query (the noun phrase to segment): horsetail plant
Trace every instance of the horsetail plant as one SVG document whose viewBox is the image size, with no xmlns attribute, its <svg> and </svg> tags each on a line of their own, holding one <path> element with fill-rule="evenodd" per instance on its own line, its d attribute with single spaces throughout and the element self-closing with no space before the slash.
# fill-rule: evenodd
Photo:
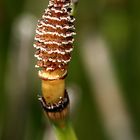
<svg viewBox="0 0 140 140">
<path fill-rule="evenodd" d="M 71 53 L 73 49 L 73 44 L 74 40 L 73 35 L 75 35 L 74 29 L 75 31 L 74 22 L 75 18 L 72 16 L 71 11 L 72 10 L 71 5 L 72 4 L 71 0 L 49 0 L 49 4 L 42 17 L 38 22 L 37 26 L 36 31 L 34 46 L 36 49 L 35 56 L 37 59 L 37 63 L 35 67 L 40 68 L 39 72 L 38 70 L 38 75 L 41 79 L 42 83 L 42 97 L 39 97 L 39 101 L 40 101 L 46 115 L 52 123 L 53 126 L 57 136 L 58 140 L 75 140 L 77 139 L 74 132 L 70 122 L 69 119 L 69 104 L 70 106 L 69 98 L 68 94 L 65 88 L 65 79 L 67 75 L 68 71 L 68 65 L 71 59 Z"/>
</svg>

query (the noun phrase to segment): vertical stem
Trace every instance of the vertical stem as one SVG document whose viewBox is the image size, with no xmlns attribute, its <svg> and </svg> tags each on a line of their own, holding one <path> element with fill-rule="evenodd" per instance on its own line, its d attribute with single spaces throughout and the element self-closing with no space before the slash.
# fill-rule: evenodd
<svg viewBox="0 0 140 140">
<path fill-rule="evenodd" d="M 63 79 L 59 79 L 61 80 L 51 80 L 53 81 L 46 80 L 42 80 L 42 92 L 43 96 L 45 99 L 47 103 L 52 103 L 56 102 L 59 98 L 59 97 L 63 97 L 64 96 L 65 86 L 65 80 Z"/>
<path fill-rule="evenodd" d="M 69 119 L 67 120 L 66 120 L 59 122 L 53 122 L 53 126 L 55 133 L 57 137 L 57 140 L 77 140 L 77 138 L 74 131 L 71 123 Z"/>
</svg>

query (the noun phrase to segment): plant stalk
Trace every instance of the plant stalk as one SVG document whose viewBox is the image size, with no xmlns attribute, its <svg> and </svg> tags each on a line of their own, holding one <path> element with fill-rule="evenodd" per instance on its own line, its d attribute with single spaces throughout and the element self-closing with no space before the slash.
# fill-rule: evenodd
<svg viewBox="0 0 140 140">
<path fill-rule="evenodd" d="M 56 134 L 57 140 L 77 140 L 77 138 L 75 134 L 74 130 L 71 123 L 69 119 L 59 122 L 52 122 L 55 134 Z"/>
</svg>

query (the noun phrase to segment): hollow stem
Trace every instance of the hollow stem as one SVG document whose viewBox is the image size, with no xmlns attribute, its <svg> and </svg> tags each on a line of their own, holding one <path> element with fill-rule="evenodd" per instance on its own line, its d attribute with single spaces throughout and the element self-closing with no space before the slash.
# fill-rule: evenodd
<svg viewBox="0 0 140 140">
<path fill-rule="evenodd" d="M 55 134 L 56 134 L 57 140 L 77 140 L 77 138 L 75 134 L 74 130 L 71 123 L 69 119 L 67 119 L 62 121 L 56 122 L 52 122 Z"/>
</svg>

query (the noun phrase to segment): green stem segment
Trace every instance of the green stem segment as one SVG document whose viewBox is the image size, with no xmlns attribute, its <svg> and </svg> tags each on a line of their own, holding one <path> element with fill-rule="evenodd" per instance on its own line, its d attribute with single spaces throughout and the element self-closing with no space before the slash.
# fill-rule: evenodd
<svg viewBox="0 0 140 140">
<path fill-rule="evenodd" d="M 75 134 L 74 130 L 71 124 L 70 120 L 64 120 L 66 121 L 57 122 L 53 122 L 53 126 L 57 139 L 58 140 L 77 140 L 77 138 Z"/>
</svg>

